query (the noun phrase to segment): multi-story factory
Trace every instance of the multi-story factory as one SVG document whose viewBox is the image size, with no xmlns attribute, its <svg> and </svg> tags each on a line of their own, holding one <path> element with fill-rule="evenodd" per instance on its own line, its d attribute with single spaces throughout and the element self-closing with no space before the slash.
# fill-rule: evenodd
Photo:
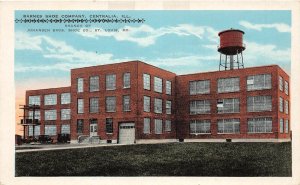
<svg viewBox="0 0 300 185">
<path fill-rule="evenodd" d="M 66 87 L 36 90 L 30 90 L 26 92 L 26 105 L 30 107 L 34 105 L 39 107 L 35 110 L 29 109 L 24 114 L 34 120 L 39 124 L 25 124 L 25 136 L 33 135 L 37 136 L 42 134 L 49 135 L 55 139 L 59 133 L 70 133 L 72 143 L 87 141 L 99 143 L 138 143 L 184 141 L 286 141 L 290 141 L 289 88 L 289 76 L 277 65 L 244 68 L 242 54 L 245 49 L 242 39 L 244 32 L 230 29 L 219 33 L 221 40 L 219 49 L 220 55 L 220 71 L 183 75 L 179 75 L 139 61 L 134 61 L 81 68 L 71 70 L 71 87 Z"/>
</svg>

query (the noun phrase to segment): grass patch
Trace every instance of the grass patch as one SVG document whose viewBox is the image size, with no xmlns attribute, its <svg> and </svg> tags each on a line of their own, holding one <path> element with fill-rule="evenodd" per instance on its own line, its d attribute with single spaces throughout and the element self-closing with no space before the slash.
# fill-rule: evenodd
<svg viewBox="0 0 300 185">
<path fill-rule="evenodd" d="M 75 149 L 20 153 L 16 153 L 16 176 L 292 176 L 291 143 L 170 143 L 168 144 L 131 145 L 127 146 L 105 147 Z"/>
</svg>

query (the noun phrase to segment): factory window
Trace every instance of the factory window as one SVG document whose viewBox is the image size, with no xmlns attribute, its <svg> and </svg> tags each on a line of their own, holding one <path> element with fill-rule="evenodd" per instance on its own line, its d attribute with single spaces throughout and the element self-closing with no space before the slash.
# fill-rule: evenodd
<svg viewBox="0 0 300 185">
<path fill-rule="evenodd" d="M 143 74 L 143 83 L 144 89 L 149 90 L 150 90 L 150 75 L 148 74 Z"/>
<path fill-rule="evenodd" d="M 71 100 L 70 93 L 62 93 L 61 96 L 61 104 L 70 104 L 71 101 L 69 100 Z"/>
<path fill-rule="evenodd" d="M 272 96 L 251 96 L 247 97 L 247 111 L 250 112 L 257 112 L 268 111 L 272 111 Z"/>
<path fill-rule="evenodd" d="M 284 121 L 281 117 L 280 122 L 280 133 L 283 133 L 284 131 Z"/>
<path fill-rule="evenodd" d="M 162 79 L 157 77 L 154 77 L 154 91 L 157 92 L 162 93 Z"/>
<path fill-rule="evenodd" d="M 111 118 L 106 118 L 106 133 L 113 133 L 113 119 Z"/>
<path fill-rule="evenodd" d="M 157 113 L 162 113 L 162 99 L 155 98 L 154 107 L 154 112 Z"/>
<path fill-rule="evenodd" d="M 61 109 L 61 120 L 70 120 L 71 118 L 71 110 L 69 109 Z"/>
<path fill-rule="evenodd" d="M 287 81 L 285 81 L 285 94 L 288 95 L 289 93 L 289 86 Z"/>
<path fill-rule="evenodd" d="M 239 133 L 240 131 L 240 120 L 238 119 L 221 119 L 219 120 L 218 121 L 218 133 Z"/>
<path fill-rule="evenodd" d="M 259 75 L 248 76 L 247 79 L 247 89 L 248 91 L 257 90 L 267 89 L 271 89 L 271 74 L 261 74 Z"/>
<path fill-rule="evenodd" d="M 289 133 L 289 120 L 285 120 L 285 133 Z"/>
<path fill-rule="evenodd" d="M 172 89 L 172 82 L 170 81 L 166 81 L 166 94 L 171 95 Z"/>
<path fill-rule="evenodd" d="M 36 125 L 34 128 L 34 133 L 35 137 L 38 137 L 40 134 L 40 125 Z M 33 126 L 30 125 L 28 129 L 28 136 L 33 136 Z"/>
<path fill-rule="evenodd" d="M 150 112 L 150 97 L 146 96 L 144 96 L 144 111 L 146 112 Z"/>
<path fill-rule="evenodd" d="M 80 133 L 78 134 L 83 133 L 84 121 L 83 119 L 78 119 L 77 122 L 77 133 Z"/>
<path fill-rule="evenodd" d="M 125 95 L 124 97 L 123 95 L 123 111 L 130 111 L 130 96 L 129 95 Z"/>
<path fill-rule="evenodd" d="M 201 80 L 199 81 L 193 81 L 189 83 L 190 89 L 190 95 L 201 94 L 209 94 L 210 92 L 210 80 Z"/>
<path fill-rule="evenodd" d="M 280 91 L 283 91 L 283 79 L 280 75 L 279 77 L 279 87 Z"/>
<path fill-rule="evenodd" d="M 131 86 L 130 81 L 130 73 L 124 73 L 123 76 L 123 88 L 130 88 L 130 84 Z"/>
<path fill-rule="evenodd" d="M 162 134 L 162 120 L 160 119 L 155 119 L 155 134 Z"/>
<path fill-rule="evenodd" d="M 194 115 L 195 114 L 205 114 L 210 113 L 211 108 L 210 107 L 210 100 L 198 100 L 196 101 L 191 101 L 190 104 L 190 114 Z"/>
<path fill-rule="evenodd" d="M 56 135 L 56 125 L 45 125 L 45 135 L 53 136 Z"/>
<path fill-rule="evenodd" d="M 282 112 L 283 112 L 284 107 L 283 106 L 283 98 L 281 97 L 279 97 L 279 111 Z"/>
<path fill-rule="evenodd" d="M 40 111 L 35 110 L 37 111 L 35 111 L 34 119 L 36 119 L 40 120 Z M 33 111 L 29 111 L 29 119 L 33 119 Z"/>
<path fill-rule="evenodd" d="M 226 78 L 218 79 L 218 93 L 232 92 L 236 92 L 240 90 L 240 79 L 237 77 L 233 78 Z"/>
<path fill-rule="evenodd" d="M 240 102 L 238 98 L 232 98 L 228 99 L 222 99 L 218 100 L 217 105 L 218 114 L 219 113 L 236 113 L 240 112 Z"/>
<path fill-rule="evenodd" d="M 57 118 L 57 111 L 55 110 L 45 110 L 45 120 L 56 120 Z"/>
<path fill-rule="evenodd" d="M 77 99 L 77 113 L 79 114 L 84 113 L 84 99 Z"/>
<path fill-rule="evenodd" d="M 99 76 L 91 76 L 90 79 L 90 84 L 89 88 L 90 92 L 100 91 L 99 90 Z"/>
<path fill-rule="evenodd" d="M 57 94 L 47 94 L 49 95 L 45 95 L 44 98 L 44 105 L 56 105 L 57 103 Z"/>
<path fill-rule="evenodd" d="M 198 134 L 209 133 L 211 132 L 210 127 L 210 120 L 194 120 L 190 121 L 190 134 Z"/>
<path fill-rule="evenodd" d="M 106 97 L 106 112 L 116 112 L 116 97 L 114 96 L 108 96 L 110 97 Z"/>
<path fill-rule="evenodd" d="M 89 106 L 89 112 L 92 113 L 98 113 L 99 111 L 99 98 L 97 97 L 92 97 L 94 98 L 90 98 L 89 101 L 90 105 Z"/>
<path fill-rule="evenodd" d="M 150 134 L 150 118 L 144 118 L 144 124 L 143 133 L 146 134 Z"/>
<path fill-rule="evenodd" d="M 286 99 L 285 101 L 285 113 L 288 114 L 289 112 L 289 103 Z"/>
<path fill-rule="evenodd" d="M 40 96 L 29 96 L 29 105 L 40 105 Z"/>
<path fill-rule="evenodd" d="M 84 88 L 83 86 L 84 84 L 84 79 L 82 78 L 78 78 L 77 81 L 77 92 L 83 92 Z"/>
<path fill-rule="evenodd" d="M 166 100 L 166 114 L 171 114 L 172 110 L 172 101 Z"/>
<path fill-rule="evenodd" d="M 268 133 L 272 132 L 272 118 L 270 117 L 262 117 L 258 118 L 249 118 L 248 121 L 248 133 Z"/>
<path fill-rule="evenodd" d="M 61 129 L 61 134 L 70 134 L 70 125 L 68 124 L 62 124 Z"/>
<path fill-rule="evenodd" d="M 170 132 L 171 130 L 171 120 L 166 120 L 165 123 L 165 132 Z"/>
<path fill-rule="evenodd" d="M 106 90 L 115 90 L 116 88 L 116 75 L 114 74 L 110 74 L 112 75 L 106 75 Z"/>
</svg>

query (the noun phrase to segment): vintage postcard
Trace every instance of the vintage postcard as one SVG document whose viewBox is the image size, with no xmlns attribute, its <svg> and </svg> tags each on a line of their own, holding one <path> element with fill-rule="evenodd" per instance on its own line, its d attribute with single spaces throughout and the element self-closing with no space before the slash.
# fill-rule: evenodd
<svg viewBox="0 0 300 185">
<path fill-rule="evenodd" d="M 299 154 L 299 130 L 297 114 L 299 97 L 297 52 L 299 45 L 299 2 L 283 2 L 247 1 L 239 6 L 238 1 L 219 2 L 215 7 L 209 2 L 181 2 L 161 1 L 154 5 L 149 2 L 101 1 L 97 2 L 52 3 L 34 3 L 32 7 L 21 3 L 2 2 L 1 15 L 1 107 L 1 143 L 10 149 L 1 153 L 1 173 L 0 184 L 61 183 L 60 179 L 67 183 L 154 184 L 212 184 L 229 183 L 299 184 L 298 170 Z M 8 121 L 10 126 L 9 133 L 6 129 Z"/>
</svg>

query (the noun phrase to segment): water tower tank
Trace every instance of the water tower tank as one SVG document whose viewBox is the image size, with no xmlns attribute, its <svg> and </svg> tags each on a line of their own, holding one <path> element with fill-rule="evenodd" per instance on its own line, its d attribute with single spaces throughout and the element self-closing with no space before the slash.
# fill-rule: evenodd
<svg viewBox="0 0 300 185">
<path fill-rule="evenodd" d="M 243 38 L 244 32 L 240 30 L 236 29 L 230 29 L 219 32 L 218 36 L 220 37 L 220 44 L 218 48 L 218 52 L 220 52 L 220 68 L 221 66 L 225 67 L 225 71 L 227 68 L 234 69 L 235 67 L 238 68 L 243 67 L 243 62 L 242 53 L 245 49 L 245 45 L 243 43 Z M 225 59 L 221 59 L 224 54 L 223 58 L 224 58 L 225 55 Z M 227 61 L 227 57 L 229 58 Z"/>
</svg>

